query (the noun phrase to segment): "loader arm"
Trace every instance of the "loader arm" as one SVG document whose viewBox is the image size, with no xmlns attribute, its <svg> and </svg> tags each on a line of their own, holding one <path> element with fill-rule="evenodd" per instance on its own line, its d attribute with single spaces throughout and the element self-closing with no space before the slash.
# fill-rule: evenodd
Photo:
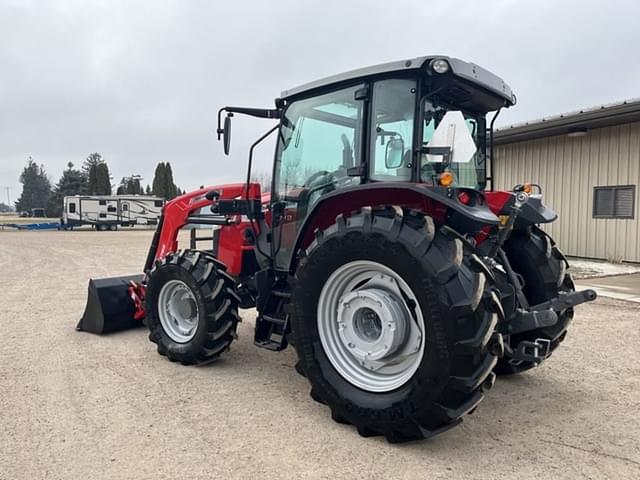
<svg viewBox="0 0 640 480">
<path fill-rule="evenodd" d="M 190 217 L 197 214 L 203 207 L 211 206 L 226 200 L 247 199 L 251 200 L 260 199 L 260 185 L 256 183 L 250 183 L 247 188 L 246 183 L 237 183 L 215 186 L 210 186 L 193 191 L 167 202 L 164 207 L 145 262 L 144 271 L 148 272 L 155 261 L 163 258 L 168 254 L 177 250 L 178 246 L 177 236 L 181 228 L 190 223 Z M 220 219 L 218 224 L 214 219 L 207 220 L 204 216 L 200 218 L 201 223 L 217 224 L 224 225 L 224 220 Z M 211 196 L 213 192 L 217 194 Z"/>
</svg>

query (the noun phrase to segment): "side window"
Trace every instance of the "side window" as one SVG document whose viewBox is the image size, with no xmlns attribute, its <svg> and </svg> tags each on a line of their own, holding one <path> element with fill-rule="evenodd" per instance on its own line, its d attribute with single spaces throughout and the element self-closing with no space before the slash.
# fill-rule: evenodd
<svg viewBox="0 0 640 480">
<path fill-rule="evenodd" d="M 459 154 L 463 151 L 469 155 L 444 165 L 443 156 L 425 154 L 421 155 L 420 175 L 423 182 L 436 182 L 439 174 L 446 169 L 454 174 L 455 181 L 457 185 L 483 189 L 486 175 L 483 151 L 482 134 L 485 128 L 484 117 L 480 114 L 465 113 L 459 110 L 449 110 L 435 105 L 425 99 L 422 104 L 424 118 L 422 146 L 443 146 L 442 139 L 438 142 L 436 131 L 445 121 L 444 125 L 457 116 L 463 118 L 468 134 L 462 131 L 453 129 L 451 138 L 456 144 L 455 151 Z"/>
<path fill-rule="evenodd" d="M 163 206 L 163 202 L 161 200 L 158 200 L 154 201 L 154 206 L 157 207 L 161 207 Z"/>
<path fill-rule="evenodd" d="M 286 110 L 279 135 L 276 161 L 279 162 L 276 182 L 279 198 L 283 200 L 291 199 L 297 202 L 301 193 L 312 194 L 324 194 L 347 183 L 351 185 L 358 181 L 358 177 L 347 177 L 347 170 L 360 163 L 360 154 L 358 146 L 362 111 L 362 101 L 355 99 L 355 93 L 359 87 L 353 87 L 306 100 L 295 102 Z"/>
<path fill-rule="evenodd" d="M 99 205 L 101 206 L 105 206 L 106 204 L 106 200 L 99 200 Z"/>
<path fill-rule="evenodd" d="M 122 211 L 126 212 L 127 210 L 128 212 L 128 204 L 124 203 L 123 205 L 122 203 Z"/>
<path fill-rule="evenodd" d="M 69 213 L 75 213 L 76 211 L 76 204 L 74 202 L 70 202 L 68 206 L 68 209 Z"/>
<path fill-rule="evenodd" d="M 414 80 L 396 79 L 378 81 L 373 86 L 372 127 L 370 150 L 371 154 L 370 175 L 374 180 L 389 180 L 402 181 L 410 180 L 411 174 L 413 131 L 416 103 L 416 84 Z"/>
</svg>

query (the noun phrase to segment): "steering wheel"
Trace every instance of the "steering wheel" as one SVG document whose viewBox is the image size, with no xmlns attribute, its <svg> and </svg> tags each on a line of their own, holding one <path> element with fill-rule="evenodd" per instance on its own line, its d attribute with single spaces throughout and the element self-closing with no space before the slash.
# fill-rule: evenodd
<svg viewBox="0 0 640 480">
<path fill-rule="evenodd" d="M 333 177 L 333 175 L 329 172 L 325 170 L 321 170 L 311 175 L 305 182 L 302 186 L 303 188 L 307 188 L 313 185 L 314 182 L 319 178 L 323 176 L 329 176 Z M 327 183 L 329 182 L 325 182 L 323 185 Z"/>
</svg>

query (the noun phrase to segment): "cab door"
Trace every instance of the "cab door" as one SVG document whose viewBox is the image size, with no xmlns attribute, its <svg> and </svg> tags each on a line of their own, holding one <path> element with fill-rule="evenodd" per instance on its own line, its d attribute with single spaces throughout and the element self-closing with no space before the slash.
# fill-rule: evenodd
<svg viewBox="0 0 640 480">
<path fill-rule="evenodd" d="M 353 175 L 361 161 L 362 118 L 365 100 L 356 99 L 358 91 L 362 90 L 363 84 L 314 97 L 295 101 L 284 111 L 279 132 L 275 159 L 273 203 L 274 208 L 272 252 L 276 268 L 287 268 L 298 231 L 307 215 L 322 196 L 341 188 L 358 184 L 360 180 L 360 174 Z"/>
</svg>

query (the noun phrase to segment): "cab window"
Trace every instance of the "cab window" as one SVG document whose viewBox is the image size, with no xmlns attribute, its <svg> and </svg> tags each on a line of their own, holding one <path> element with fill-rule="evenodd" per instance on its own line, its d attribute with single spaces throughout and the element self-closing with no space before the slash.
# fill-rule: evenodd
<svg viewBox="0 0 640 480">
<path fill-rule="evenodd" d="M 371 161 L 370 166 L 370 177 L 375 180 L 388 181 L 407 181 L 411 179 L 413 132 L 416 101 L 416 80 L 398 79 L 377 81 L 373 87 L 373 99 L 370 142 Z"/>
<path fill-rule="evenodd" d="M 484 149 L 485 122 L 482 115 L 448 109 L 436 105 L 425 99 L 423 103 L 423 113 L 424 117 L 422 141 L 422 147 L 431 146 L 436 129 L 446 117 L 453 114 L 463 117 L 467 132 L 456 133 L 455 140 L 460 140 L 462 135 L 467 136 L 474 147 L 471 156 L 458 163 L 445 163 L 443 157 L 425 154 L 421 155 L 420 169 L 421 181 L 426 182 L 436 182 L 437 176 L 445 170 L 453 173 L 456 185 L 480 189 L 484 188 L 486 172 Z"/>
</svg>

